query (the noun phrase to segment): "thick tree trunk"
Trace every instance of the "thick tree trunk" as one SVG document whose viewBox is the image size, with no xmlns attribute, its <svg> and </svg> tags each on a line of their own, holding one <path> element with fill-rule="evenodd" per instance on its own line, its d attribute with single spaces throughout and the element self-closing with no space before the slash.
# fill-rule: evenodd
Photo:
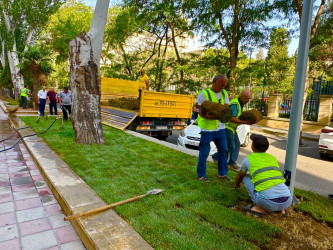
<svg viewBox="0 0 333 250">
<path fill-rule="evenodd" d="M 19 61 L 16 49 L 16 47 L 15 45 L 15 50 L 12 51 L 7 53 L 7 56 L 10 68 L 11 74 L 11 79 L 13 84 L 14 90 L 14 95 L 16 100 L 20 97 L 20 93 L 21 91 L 24 87 L 24 81 L 23 76 L 19 73 L 20 69 L 18 66 L 19 65 Z"/>
<path fill-rule="evenodd" d="M 83 32 L 70 42 L 70 67 L 71 77 L 70 79 L 72 95 L 72 111 L 71 118 L 77 143 L 88 144 L 94 143 L 99 144 L 103 144 L 105 140 L 103 133 L 101 121 L 100 100 L 100 90 L 101 80 L 99 72 L 99 67 L 94 58 L 92 49 L 91 38 L 84 32 Z"/>
</svg>

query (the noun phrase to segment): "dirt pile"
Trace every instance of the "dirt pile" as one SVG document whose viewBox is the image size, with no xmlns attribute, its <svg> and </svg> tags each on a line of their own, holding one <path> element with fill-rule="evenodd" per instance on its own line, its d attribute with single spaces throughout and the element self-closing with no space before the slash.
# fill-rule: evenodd
<svg viewBox="0 0 333 250">
<path fill-rule="evenodd" d="M 229 122 L 232 117 L 232 111 L 229 107 L 228 105 L 224 105 L 217 103 L 209 101 L 204 101 L 201 105 L 201 111 L 204 115 L 208 112 L 209 114 L 213 116 L 217 119 L 222 123 L 224 123 Z"/>
<path fill-rule="evenodd" d="M 109 104 L 110 106 L 124 109 L 133 110 L 139 110 L 140 104 L 140 102 L 138 98 L 127 98 L 123 97 L 121 98 L 115 99 L 111 99 L 109 100 Z"/>
</svg>

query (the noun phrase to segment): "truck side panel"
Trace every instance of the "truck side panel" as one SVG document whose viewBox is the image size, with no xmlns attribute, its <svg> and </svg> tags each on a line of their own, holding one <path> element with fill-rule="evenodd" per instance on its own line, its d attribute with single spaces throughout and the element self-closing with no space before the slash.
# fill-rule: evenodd
<svg viewBox="0 0 333 250">
<path fill-rule="evenodd" d="M 193 102 L 193 95 L 187 95 L 173 94 L 161 92 L 143 91 L 141 96 L 140 105 L 140 111 L 139 116 L 142 117 L 170 118 L 190 118 L 192 114 Z"/>
</svg>

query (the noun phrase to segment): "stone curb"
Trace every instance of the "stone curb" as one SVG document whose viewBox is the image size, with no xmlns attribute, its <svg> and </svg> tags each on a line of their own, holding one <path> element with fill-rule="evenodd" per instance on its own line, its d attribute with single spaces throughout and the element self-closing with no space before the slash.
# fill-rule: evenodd
<svg viewBox="0 0 333 250">
<path fill-rule="evenodd" d="M 92 189 L 63 162 L 43 140 L 37 136 L 33 136 L 22 140 L 32 156 L 39 169 L 49 186 L 65 213 L 68 215 L 79 213 L 92 209 L 107 205 Z M 71 220 L 73 226 L 87 249 L 154 249 L 131 227 L 113 210 L 110 209 L 105 211 L 89 216 Z M 9 117 L 11 125 L 14 129 L 22 126 L 22 122 L 20 118 L 16 117 Z M 21 136 L 35 133 L 32 129 L 19 130 Z"/>
</svg>

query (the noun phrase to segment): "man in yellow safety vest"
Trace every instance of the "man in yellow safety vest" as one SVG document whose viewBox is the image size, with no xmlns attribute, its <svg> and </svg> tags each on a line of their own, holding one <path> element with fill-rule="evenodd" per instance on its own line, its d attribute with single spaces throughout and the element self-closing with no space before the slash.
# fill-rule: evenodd
<svg viewBox="0 0 333 250">
<path fill-rule="evenodd" d="M 236 98 L 231 101 L 230 100 L 229 106 L 232 110 L 233 113 L 230 122 L 226 123 L 226 129 L 225 131 L 227 139 L 228 151 L 229 156 L 228 167 L 234 170 L 238 171 L 239 167 L 236 162 L 238 158 L 240 147 L 240 143 L 237 132 L 237 128 L 240 124 L 244 124 L 251 125 L 251 121 L 243 121 L 238 119 L 238 118 L 241 114 L 244 106 L 246 104 L 251 100 L 252 96 L 251 92 L 249 90 L 245 89 L 241 93 L 238 98 Z"/>
<path fill-rule="evenodd" d="M 198 121 L 198 125 L 201 129 L 201 137 L 199 147 L 199 157 L 197 167 L 197 173 L 199 180 L 205 182 L 210 182 L 206 177 L 206 163 L 210 150 L 210 142 L 214 141 L 218 150 L 218 178 L 230 181 L 231 179 L 227 176 L 228 172 L 227 159 L 228 161 L 227 148 L 227 142 L 225 132 L 225 124 L 220 122 L 214 117 L 209 114 L 209 112 L 203 114 L 201 109 L 201 105 L 205 100 L 214 102 L 222 104 L 229 104 L 229 99 L 228 94 L 225 90 L 227 82 L 227 78 L 222 75 L 216 75 L 213 80 L 213 84 L 211 88 L 201 91 L 198 97 L 198 101 L 199 113 L 197 121 Z"/>
<path fill-rule="evenodd" d="M 280 170 L 279 165 L 275 157 L 267 153 L 266 152 L 269 146 L 268 138 L 262 135 L 252 134 L 250 138 L 253 141 L 251 147 L 253 153 L 246 157 L 244 159 L 235 181 L 235 188 L 239 188 L 243 180 L 244 185 L 247 190 L 250 197 L 254 204 L 251 206 L 243 205 L 243 210 L 258 216 L 262 216 L 266 212 L 281 211 L 284 216 L 285 214 L 285 210 L 291 205 L 292 201 L 291 193 L 285 183 L 285 180 Z M 249 175 L 245 174 L 249 171 Z"/>
<path fill-rule="evenodd" d="M 27 109 L 27 100 L 28 96 L 31 96 L 30 90 L 29 90 L 27 85 L 22 89 L 21 94 L 21 99 L 23 103 L 23 109 Z"/>
</svg>

